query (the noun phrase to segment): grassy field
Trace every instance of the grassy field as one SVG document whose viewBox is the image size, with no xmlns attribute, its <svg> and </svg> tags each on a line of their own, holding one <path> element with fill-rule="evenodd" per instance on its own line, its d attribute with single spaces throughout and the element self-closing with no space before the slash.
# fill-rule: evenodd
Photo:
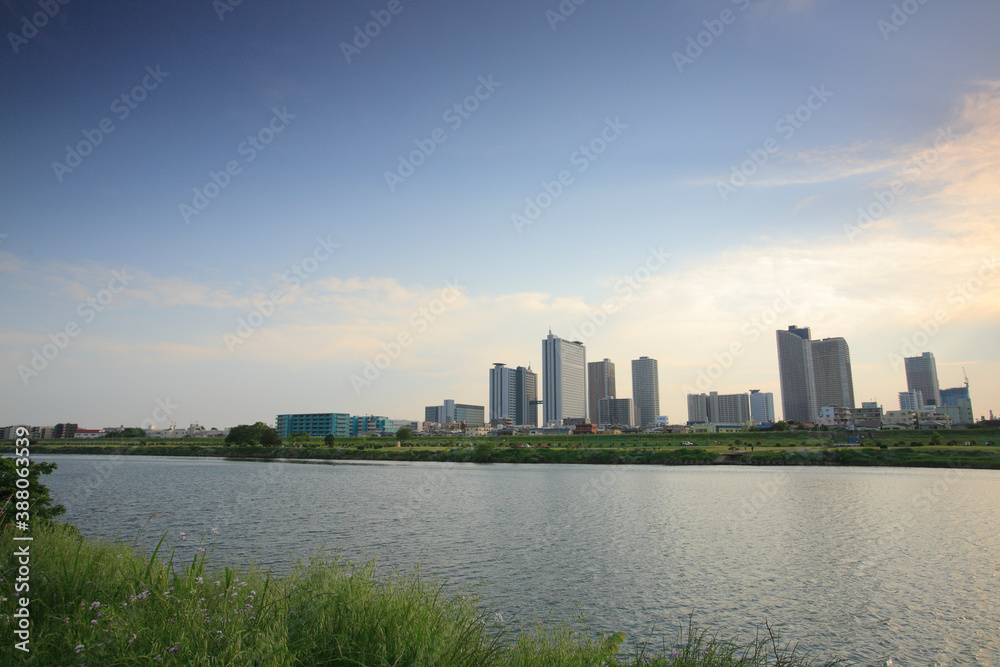
<svg viewBox="0 0 1000 667">
<path fill-rule="evenodd" d="M 327 447 L 319 437 L 280 447 L 228 447 L 220 440 L 173 440 L 165 442 L 117 441 L 42 441 L 32 445 L 33 452 L 125 455 L 200 456 L 243 458 L 275 458 L 506 463 L 576 463 L 676 465 L 711 464 L 724 454 L 738 453 L 742 455 L 736 463 L 747 465 L 827 465 L 949 467 L 1000 469 L 1000 432 L 980 430 L 935 432 L 917 431 L 866 432 L 859 447 L 835 447 L 846 440 L 846 435 L 830 432 L 799 432 L 692 435 L 564 436 L 452 438 L 417 437 L 398 447 L 394 438 L 340 438 Z M 692 441 L 695 446 L 682 446 L 683 441 Z"/>
<path fill-rule="evenodd" d="M 16 621 L 9 615 L 0 616 L 0 627 L 6 644 L 0 655 L 4 664 L 43 665 L 157 665 L 284 666 L 302 665 L 439 666 L 574 666 L 655 665 L 677 667 L 805 666 L 816 663 L 771 636 L 768 628 L 756 638 L 727 642 L 690 626 L 670 639 L 657 640 L 658 653 L 622 634 L 579 634 L 563 626 L 537 624 L 526 627 L 505 626 L 468 596 L 447 596 L 439 584 L 412 573 L 376 578 L 374 562 L 355 564 L 322 553 L 301 563 L 287 577 L 275 577 L 260 569 L 239 570 L 211 563 L 210 548 L 189 563 L 177 563 L 162 541 L 154 554 L 138 555 L 129 545 L 85 540 L 70 525 L 50 524 L 34 529 L 30 563 L 31 635 L 28 654 L 12 648 Z M 0 531 L 0 596 L 8 600 L 24 594 L 12 591 L 18 568 L 12 556 L 17 546 L 10 528 Z"/>
</svg>

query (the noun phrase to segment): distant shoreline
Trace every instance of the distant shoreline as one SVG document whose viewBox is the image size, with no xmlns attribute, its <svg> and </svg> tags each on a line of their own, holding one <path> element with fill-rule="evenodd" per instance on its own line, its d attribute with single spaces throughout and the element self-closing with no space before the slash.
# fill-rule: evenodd
<svg viewBox="0 0 1000 667">
<path fill-rule="evenodd" d="M 882 448 L 861 447 L 757 448 L 753 451 L 740 449 L 732 451 L 721 447 L 575 448 L 523 448 L 497 447 L 484 449 L 471 447 L 455 448 L 386 447 L 375 449 L 352 449 L 341 447 L 229 447 L 217 445 L 181 445 L 177 444 L 133 445 L 98 445 L 34 444 L 32 454 L 62 454 L 116 456 L 200 457 L 242 460 L 293 459 L 329 461 L 358 461 L 472 463 L 643 465 L 735 465 L 750 466 L 771 465 L 955 468 L 1000 470 L 1000 447 L 950 447 L 910 446 Z M 5 446 L 4 454 L 12 452 Z"/>
</svg>

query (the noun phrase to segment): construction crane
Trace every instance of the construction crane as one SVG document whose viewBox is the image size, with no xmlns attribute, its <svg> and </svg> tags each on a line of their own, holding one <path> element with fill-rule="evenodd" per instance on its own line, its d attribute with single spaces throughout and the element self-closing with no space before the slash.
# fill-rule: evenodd
<svg viewBox="0 0 1000 667">
<path fill-rule="evenodd" d="M 967 390 L 969 387 L 969 382 L 967 374 L 963 365 L 963 373 L 964 377 L 965 387 Z"/>
</svg>

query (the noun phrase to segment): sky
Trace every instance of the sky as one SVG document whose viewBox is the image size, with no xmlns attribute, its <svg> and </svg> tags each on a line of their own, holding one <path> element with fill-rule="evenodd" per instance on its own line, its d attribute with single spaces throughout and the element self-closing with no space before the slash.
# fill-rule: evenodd
<svg viewBox="0 0 1000 667">
<path fill-rule="evenodd" d="M 539 367 L 546 333 L 586 343 L 587 359 L 615 361 L 619 396 L 631 397 L 630 361 L 646 355 L 659 361 L 661 413 L 683 424 L 688 391 L 772 391 L 780 413 L 775 330 L 811 326 L 813 338 L 844 337 L 850 348 L 856 402 L 875 400 L 893 410 L 906 386 L 902 357 L 934 353 L 941 387 L 961 386 L 967 373 L 976 418 L 1000 407 L 1000 41 L 1000 5 L 994 2 L 763 0 L 618 3 L 584 0 L 501 3 L 413 0 L 355 2 L 194 0 L 165 3 L 3 0 L 0 57 L 0 424 L 231 426 L 301 412 L 346 412 L 415 420 L 444 399 L 488 405 L 488 370 L 494 362 Z"/>
</svg>

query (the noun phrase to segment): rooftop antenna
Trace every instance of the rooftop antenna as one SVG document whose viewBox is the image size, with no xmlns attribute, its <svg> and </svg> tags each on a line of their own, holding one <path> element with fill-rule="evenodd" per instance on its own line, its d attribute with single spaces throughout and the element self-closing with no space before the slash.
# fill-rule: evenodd
<svg viewBox="0 0 1000 667">
<path fill-rule="evenodd" d="M 963 373 L 965 381 L 965 388 L 968 389 L 969 387 L 969 382 L 967 374 L 963 365 Z"/>
</svg>

